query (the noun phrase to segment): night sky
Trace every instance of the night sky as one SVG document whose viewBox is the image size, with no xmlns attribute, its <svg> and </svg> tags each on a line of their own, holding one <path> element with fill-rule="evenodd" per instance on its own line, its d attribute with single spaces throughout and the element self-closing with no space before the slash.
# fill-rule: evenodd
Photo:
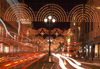
<svg viewBox="0 0 100 69">
<path fill-rule="evenodd" d="M 51 30 L 55 28 L 60 28 L 62 30 L 66 29 L 66 31 L 69 27 L 70 29 L 70 23 L 66 22 L 67 23 L 63 22 L 55 22 L 55 23 L 51 25 Z M 46 23 L 42 22 L 32 22 L 34 23 L 34 27 L 35 29 L 44 28 L 49 29 L 48 25 Z"/>
<path fill-rule="evenodd" d="M 88 0 L 24 0 L 25 4 L 26 4 L 32 8 L 34 10 L 32 11 L 37 11 L 43 6 L 49 3 L 52 3 L 60 5 L 66 12 L 68 12 L 75 6 L 79 4 L 83 4 L 87 3 Z"/>
</svg>

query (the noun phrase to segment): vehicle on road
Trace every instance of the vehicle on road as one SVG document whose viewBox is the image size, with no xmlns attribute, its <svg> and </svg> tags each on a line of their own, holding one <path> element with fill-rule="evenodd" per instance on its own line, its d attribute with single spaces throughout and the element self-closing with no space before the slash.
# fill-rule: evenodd
<svg viewBox="0 0 100 69">
<path fill-rule="evenodd" d="M 78 43 L 73 43 L 75 42 L 71 43 L 68 45 L 64 45 L 62 51 L 62 55 L 69 57 L 78 57 L 79 50 L 79 46 Z"/>
</svg>

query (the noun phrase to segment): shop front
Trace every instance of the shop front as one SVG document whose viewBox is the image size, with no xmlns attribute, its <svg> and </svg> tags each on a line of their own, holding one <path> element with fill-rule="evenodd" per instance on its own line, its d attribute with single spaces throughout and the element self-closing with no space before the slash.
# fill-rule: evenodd
<svg viewBox="0 0 100 69">
<path fill-rule="evenodd" d="M 3 53 L 3 43 L 0 43 L 0 53 Z"/>
<path fill-rule="evenodd" d="M 14 52 L 18 52 L 18 46 L 14 46 L 13 50 Z"/>
<path fill-rule="evenodd" d="M 10 46 L 6 45 L 4 45 L 4 53 L 9 53 L 10 51 Z"/>
<path fill-rule="evenodd" d="M 88 51 L 88 46 L 86 44 L 86 56 L 89 56 Z"/>
<path fill-rule="evenodd" d="M 99 57 L 99 46 L 100 45 L 96 44 L 94 50 L 94 57 Z"/>
<path fill-rule="evenodd" d="M 92 50 L 91 52 L 92 49 L 90 48 L 92 48 L 90 44 L 89 49 L 89 57 L 93 57 L 91 55 Z"/>
<path fill-rule="evenodd" d="M 99 57 L 100 52 L 99 54 L 100 50 L 99 52 L 100 48 L 100 46 L 99 48 L 100 44 L 96 43 L 98 44 L 96 44 L 89 48 L 91 48 L 91 49 L 90 53 L 93 49 L 93 52 L 92 53 L 94 58 L 99 58 L 100 56 Z"/>
</svg>

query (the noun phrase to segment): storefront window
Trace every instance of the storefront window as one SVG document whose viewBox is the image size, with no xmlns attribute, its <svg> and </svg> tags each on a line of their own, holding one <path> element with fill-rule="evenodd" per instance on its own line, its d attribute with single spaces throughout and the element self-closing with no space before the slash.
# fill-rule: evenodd
<svg viewBox="0 0 100 69">
<path fill-rule="evenodd" d="M 86 46 L 86 56 L 88 56 L 88 46 Z"/>
<path fill-rule="evenodd" d="M 13 46 L 10 46 L 10 52 L 13 52 Z"/>
<path fill-rule="evenodd" d="M 91 46 L 89 46 L 89 57 L 91 57 Z"/>
<path fill-rule="evenodd" d="M 14 46 L 14 52 L 17 52 L 18 51 L 18 47 L 16 46 Z"/>
<path fill-rule="evenodd" d="M 14 35 L 14 40 L 16 40 L 16 35 Z"/>
<path fill-rule="evenodd" d="M 9 51 L 9 47 L 7 46 L 4 47 L 4 52 L 8 53 Z"/>
<path fill-rule="evenodd" d="M 0 52 L 3 52 L 3 43 L 0 43 Z"/>
<path fill-rule="evenodd" d="M 95 57 L 98 57 L 98 45 L 95 45 Z"/>
</svg>

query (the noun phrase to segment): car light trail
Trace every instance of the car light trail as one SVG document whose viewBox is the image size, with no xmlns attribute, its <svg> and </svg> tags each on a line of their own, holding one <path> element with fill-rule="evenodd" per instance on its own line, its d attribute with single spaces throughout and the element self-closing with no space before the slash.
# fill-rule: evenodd
<svg viewBox="0 0 100 69">
<path fill-rule="evenodd" d="M 10 66 L 12 64 L 8 63 L 10 64 L 6 64 L 5 66 Z"/>
<path fill-rule="evenodd" d="M 67 69 L 64 64 L 62 59 L 61 59 L 59 55 L 55 55 L 54 53 L 51 53 L 59 59 L 59 64 L 62 69 Z"/>
<path fill-rule="evenodd" d="M 20 62 L 23 62 L 23 60 L 20 60 Z"/>
<path fill-rule="evenodd" d="M 12 8 L 16 16 L 18 23 L 18 33 L 20 36 L 20 23 L 19 18 L 16 13 L 16 12 L 12 6 Z M 7 1 L 10 5 L 18 3 L 18 1 L 16 0 L 11 1 L 7 0 Z M 20 13 L 21 11 L 17 5 L 16 9 L 17 8 Z M 22 16 L 23 16 L 23 15 L 22 14 Z"/>
<path fill-rule="evenodd" d="M 13 63 L 18 63 L 18 61 L 17 61 Z"/>
<path fill-rule="evenodd" d="M 77 65 L 81 65 L 82 64 L 73 59 L 69 57 L 66 58 L 73 60 L 71 61 L 74 61 Z"/>
<path fill-rule="evenodd" d="M 37 59 L 32 62 L 21 69 L 25 69 L 29 66 L 37 61 L 40 61 L 38 60 L 47 54 L 46 52 L 45 54 L 44 54 Z"/>
<path fill-rule="evenodd" d="M 29 61 L 33 59 L 34 59 L 34 54 L 27 54 L 23 55 L 25 54 L 20 54 L 21 57 L 22 55 L 22 59 L 20 59 L 12 61 L 6 60 L 7 59 L 11 58 L 10 59 L 12 58 L 10 56 L 9 58 L 1 57 L 0 59 L 1 62 L 0 62 L 1 64 L 0 65 L 1 66 L 0 69 L 9 69 L 18 65 L 22 63 L 23 63 L 23 65 L 27 62 L 25 61 Z M 40 58 L 47 54 L 47 53 L 43 54 L 42 55 L 40 54 L 36 57 L 40 56 Z M 17 57 L 12 57 L 15 59 Z M 4 61 L 1 60 L 4 59 Z M 26 56 L 28 57 L 23 57 Z M 8 62 L 5 61 L 10 61 Z M 2 62 L 3 62 L 5 63 L 1 63 Z"/>
<path fill-rule="evenodd" d="M 37 65 L 32 69 L 37 69 L 35 68 L 39 65 L 39 61 L 37 61 Z"/>
<path fill-rule="evenodd" d="M 13 38 L 14 38 L 8 31 L 6 27 L 6 26 L 1 18 L 4 18 L 2 19 L 7 20 L 7 22 L 17 29 L 18 31 L 18 28 L 13 24 L 9 21 L 2 16 L 0 14 L 1 19 L 0 17 L 0 20 L 4 27 L 8 35 L 12 37 Z M 20 31 L 22 37 L 21 38 L 21 45 L 22 43 L 23 37 L 23 33 Z M 5 43 L 9 45 L 11 44 L 6 42 L 0 37 L 1 40 Z"/>
<path fill-rule="evenodd" d="M 25 61 L 27 60 L 26 58 Z"/>
<path fill-rule="evenodd" d="M 72 62 L 67 58 L 63 56 L 58 54 L 60 56 L 65 59 L 69 62 L 69 64 L 78 69 L 85 69 L 77 65 Z"/>
<path fill-rule="evenodd" d="M 13 38 L 15 38 L 11 35 L 10 34 L 8 31 L 6 26 L 1 18 L 0 19 L 0 20 L 4 27 L 8 35 L 12 37 Z"/>
</svg>

